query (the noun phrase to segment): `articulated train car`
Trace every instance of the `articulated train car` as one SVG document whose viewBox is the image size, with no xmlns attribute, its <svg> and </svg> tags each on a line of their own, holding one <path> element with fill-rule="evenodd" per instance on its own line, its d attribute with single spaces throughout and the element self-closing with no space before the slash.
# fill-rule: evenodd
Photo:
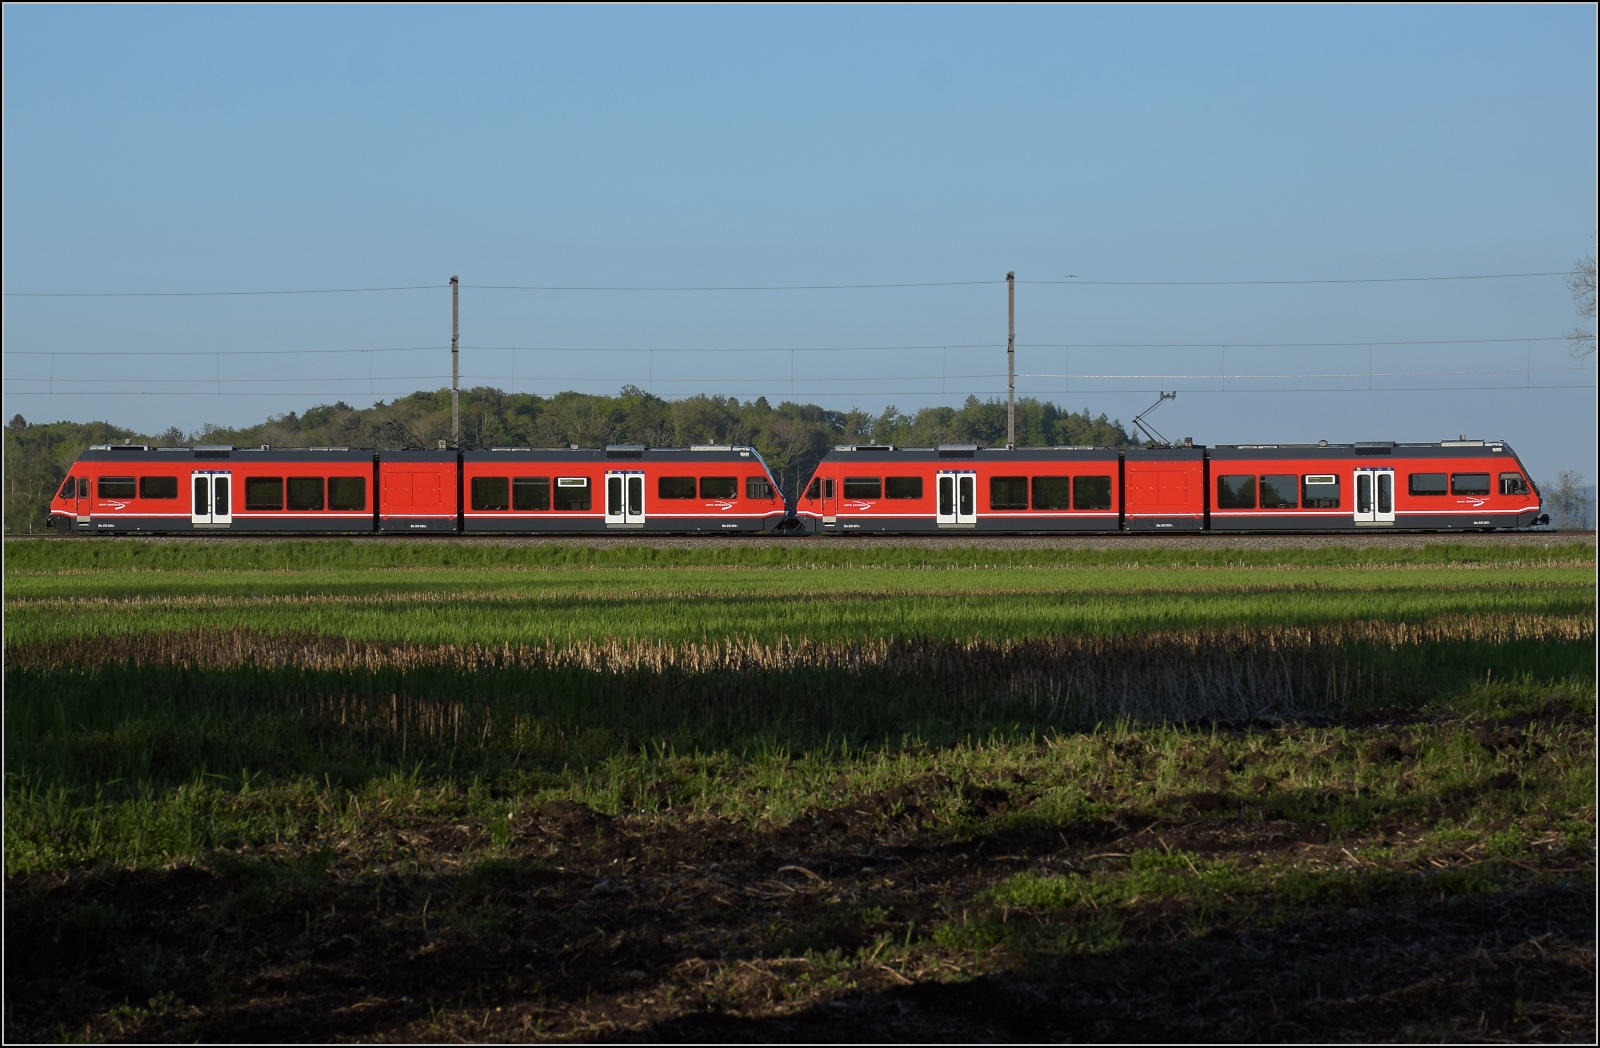
<svg viewBox="0 0 1600 1048">
<path fill-rule="evenodd" d="M 1433 530 L 1526 528 L 1544 521 L 1538 491 L 1512 449 L 1501 442 L 1462 439 L 1434 444 L 1380 442 L 1355 444 L 1198 446 L 1135 449 L 1031 448 L 840 446 L 827 455 L 803 491 L 794 515 L 807 534 L 978 532 L 982 533 L 1351 531 L 1369 528 Z"/>
</svg>

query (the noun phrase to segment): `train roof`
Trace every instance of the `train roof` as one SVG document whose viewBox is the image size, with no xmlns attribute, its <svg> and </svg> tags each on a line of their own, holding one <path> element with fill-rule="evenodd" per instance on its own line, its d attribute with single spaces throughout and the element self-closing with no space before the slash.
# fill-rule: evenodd
<svg viewBox="0 0 1600 1048">
<path fill-rule="evenodd" d="M 1437 442 L 1404 442 L 1382 441 L 1342 443 L 1272 443 L 1204 446 L 1190 443 L 1172 446 L 1111 448 L 1086 446 L 1028 447 L 1016 446 L 988 447 L 976 444 L 947 444 L 934 447 L 900 447 L 892 445 L 838 445 L 826 457 L 835 461 L 900 461 L 915 462 L 966 459 L 996 461 L 1057 461 L 1113 459 L 1120 455 L 1130 460 L 1171 460 L 1198 459 L 1208 454 L 1213 459 L 1323 458 L 1344 460 L 1380 456 L 1391 456 L 1455 458 L 1486 454 L 1505 454 L 1515 459 L 1515 452 L 1503 441 L 1462 438 Z"/>
<path fill-rule="evenodd" d="M 287 448 L 264 445 L 257 447 L 238 447 L 231 445 L 197 445 L 190 447 L 154 447 L 143 444 L 94 444 L 78 457 L 83 462 L 130 461 L 139 463 L 208 461 L 222 459 L 245 461 L 371 461 L 375 455 L 389 462 L 453 462 L 459 453 L 450 449 L 381 449 L 350 447 Z M 753 447 L 738 445 L 693 445 L 687 448 L 659 448 L 630 444 L 587 449 L 573 445 L 562 448 L 500 447 L 459 451 L 463 459 L 478 462 L 508 457 L 565 462 L 610 461 L 619 460 L 692 461 L 753 459 L 766 465 Z"/>
</svg>

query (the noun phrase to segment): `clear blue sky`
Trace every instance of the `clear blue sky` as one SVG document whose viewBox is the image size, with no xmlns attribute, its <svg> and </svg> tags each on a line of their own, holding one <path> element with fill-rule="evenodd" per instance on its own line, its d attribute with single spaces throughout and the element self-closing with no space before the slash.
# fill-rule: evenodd
<svg viewBox="0 0 1600 1048">
<path fill-rule="evenodd" d="M 260 290 L 439 284 L 462 275 L 463 382 L 538 392 L 648 386 L 665 395 L 714 392 L 903 411 L 1004 392 L 1004 284 L 845 291 L 598 292 L 486 290 L 472 285 L 722 286 L 999 280 L 1180 281 L 1398 277 L 1562 271 L 1592 249 L 1596 193 L 1595 10 L 1579 7 L 482 7 L 7 7 L 4 12 L 4 287 L 7 292 Z M 1577 365 L 1559 337 L 1577 322 L 1562 278 L 1470 282 L 1209 286 L 1018 285 L 1018 390 L 1128 419 L 1168 388 L 1181 394 L 1152 418 L 1167 433 L 1210 443 L 1491 436 L 1512 441 L 1540 478 L 1569 467 L 1595 476 L 1595 358 Z M 5 415 L 105 420 L 143 431 L 242 423 L 340 398 L 358 405 L 449 382 L 447 290 L 338 295 L 183 298 L 5 298 Z"/>
</svg>

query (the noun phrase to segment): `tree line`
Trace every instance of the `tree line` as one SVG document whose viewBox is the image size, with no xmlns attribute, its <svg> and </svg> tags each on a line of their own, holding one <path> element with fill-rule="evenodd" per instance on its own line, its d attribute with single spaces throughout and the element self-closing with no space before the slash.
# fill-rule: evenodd
<svg viewBox="0 0 1600 1048">
<path fill-rule="evenodd" d="M 907 415 L 890 406 L 877 416 L 857 409 L 836 411 L 809 404 L 703 395 L 668 401 L 629 385 L 617 397 L 565 392 L 548 397 L 484 387 L 461 391 L 462 447 L 554 447 L 638 443 L 658 447 L 700 444 L 753 445 L 766 460 L 786 497 L 792 498 L 830 448 L 838 444 L 937 445 L 943 443 L 1004 444 L 1007 430 L 1006 404 L 969 396 L 961 407 L 928 407 Z M 451 396 L 449 389 L 419 392 L 361 409 L 341 401 L 275 416 L 239 429 L 209 423 L 193 434 L 174 427 L 159 434 L 140 434 L 103 422 L 34 424 L 17 414 L 6 427 L 4 457 L 6 479 L 5 526 L 7 533 L 43 532 L 51 497 L 80 453 L 94 443 L 145 443 L 153 445 L 232 444 L 237 446 L 431 448 L 451 439 Z M 1123 447 L 1135 443 L 1119 421 L 1084 409 L 1074 413 L 1049 401 L 1022 397 L 1015 406 L 1018 445 Z"/>
</svg>

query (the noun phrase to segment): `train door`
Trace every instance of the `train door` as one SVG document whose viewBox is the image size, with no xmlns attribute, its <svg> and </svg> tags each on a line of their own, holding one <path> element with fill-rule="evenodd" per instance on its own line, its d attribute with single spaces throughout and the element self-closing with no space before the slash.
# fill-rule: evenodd
<svg viewBox="0 0 1600 1048">
<path fill-rule="evenodd" d="M 79 476 L 76 481 L 76 488 L 74 500 L 75 506 L 76 521 L 79 526 L 86 527 L 90 526 L 91 520 L 91 508 L 92 504 L 90 487 L 91 481 L 89 477 Z"/>
<path fill-rule="evenodd" d="M 822 518 L 824 525 L 837 525 L 838 519 L 838 496 L 835 478 L 826 477 L 821 479 Z"/>
<path fill-rule="evenodd" d="M 976 475 L 974 471 L 942 471 L 937 474 L 937 490 L 936 523 L 942 527 L 971 527 L 976 525 Z"/>
<path fill-rule="evenodd" d="M 1396 521 L 1394 498 L 1394 470 L 1389 467 L 1357 467 L 1354 473 L 1355 504 L 1354 511 L 1354 523 L 1359 526 L 1393 526 Z"/>
<path fill-rule="evenodd" d="M 645 489 L 645 474 L 641 471 L 612 471 L 605 475 L 605 523 L 611 527 L 642 527 L 646 521 Z"/>
<path fill-rule="evenodd" d="M 197 528 L 223 528 L 231 526 L 231 510 L 232 500 L 231 471 L 198 470 L 192 472 L 191 487 L 193 498 L 191 513 L 191 524 Z"/>
</svg>

